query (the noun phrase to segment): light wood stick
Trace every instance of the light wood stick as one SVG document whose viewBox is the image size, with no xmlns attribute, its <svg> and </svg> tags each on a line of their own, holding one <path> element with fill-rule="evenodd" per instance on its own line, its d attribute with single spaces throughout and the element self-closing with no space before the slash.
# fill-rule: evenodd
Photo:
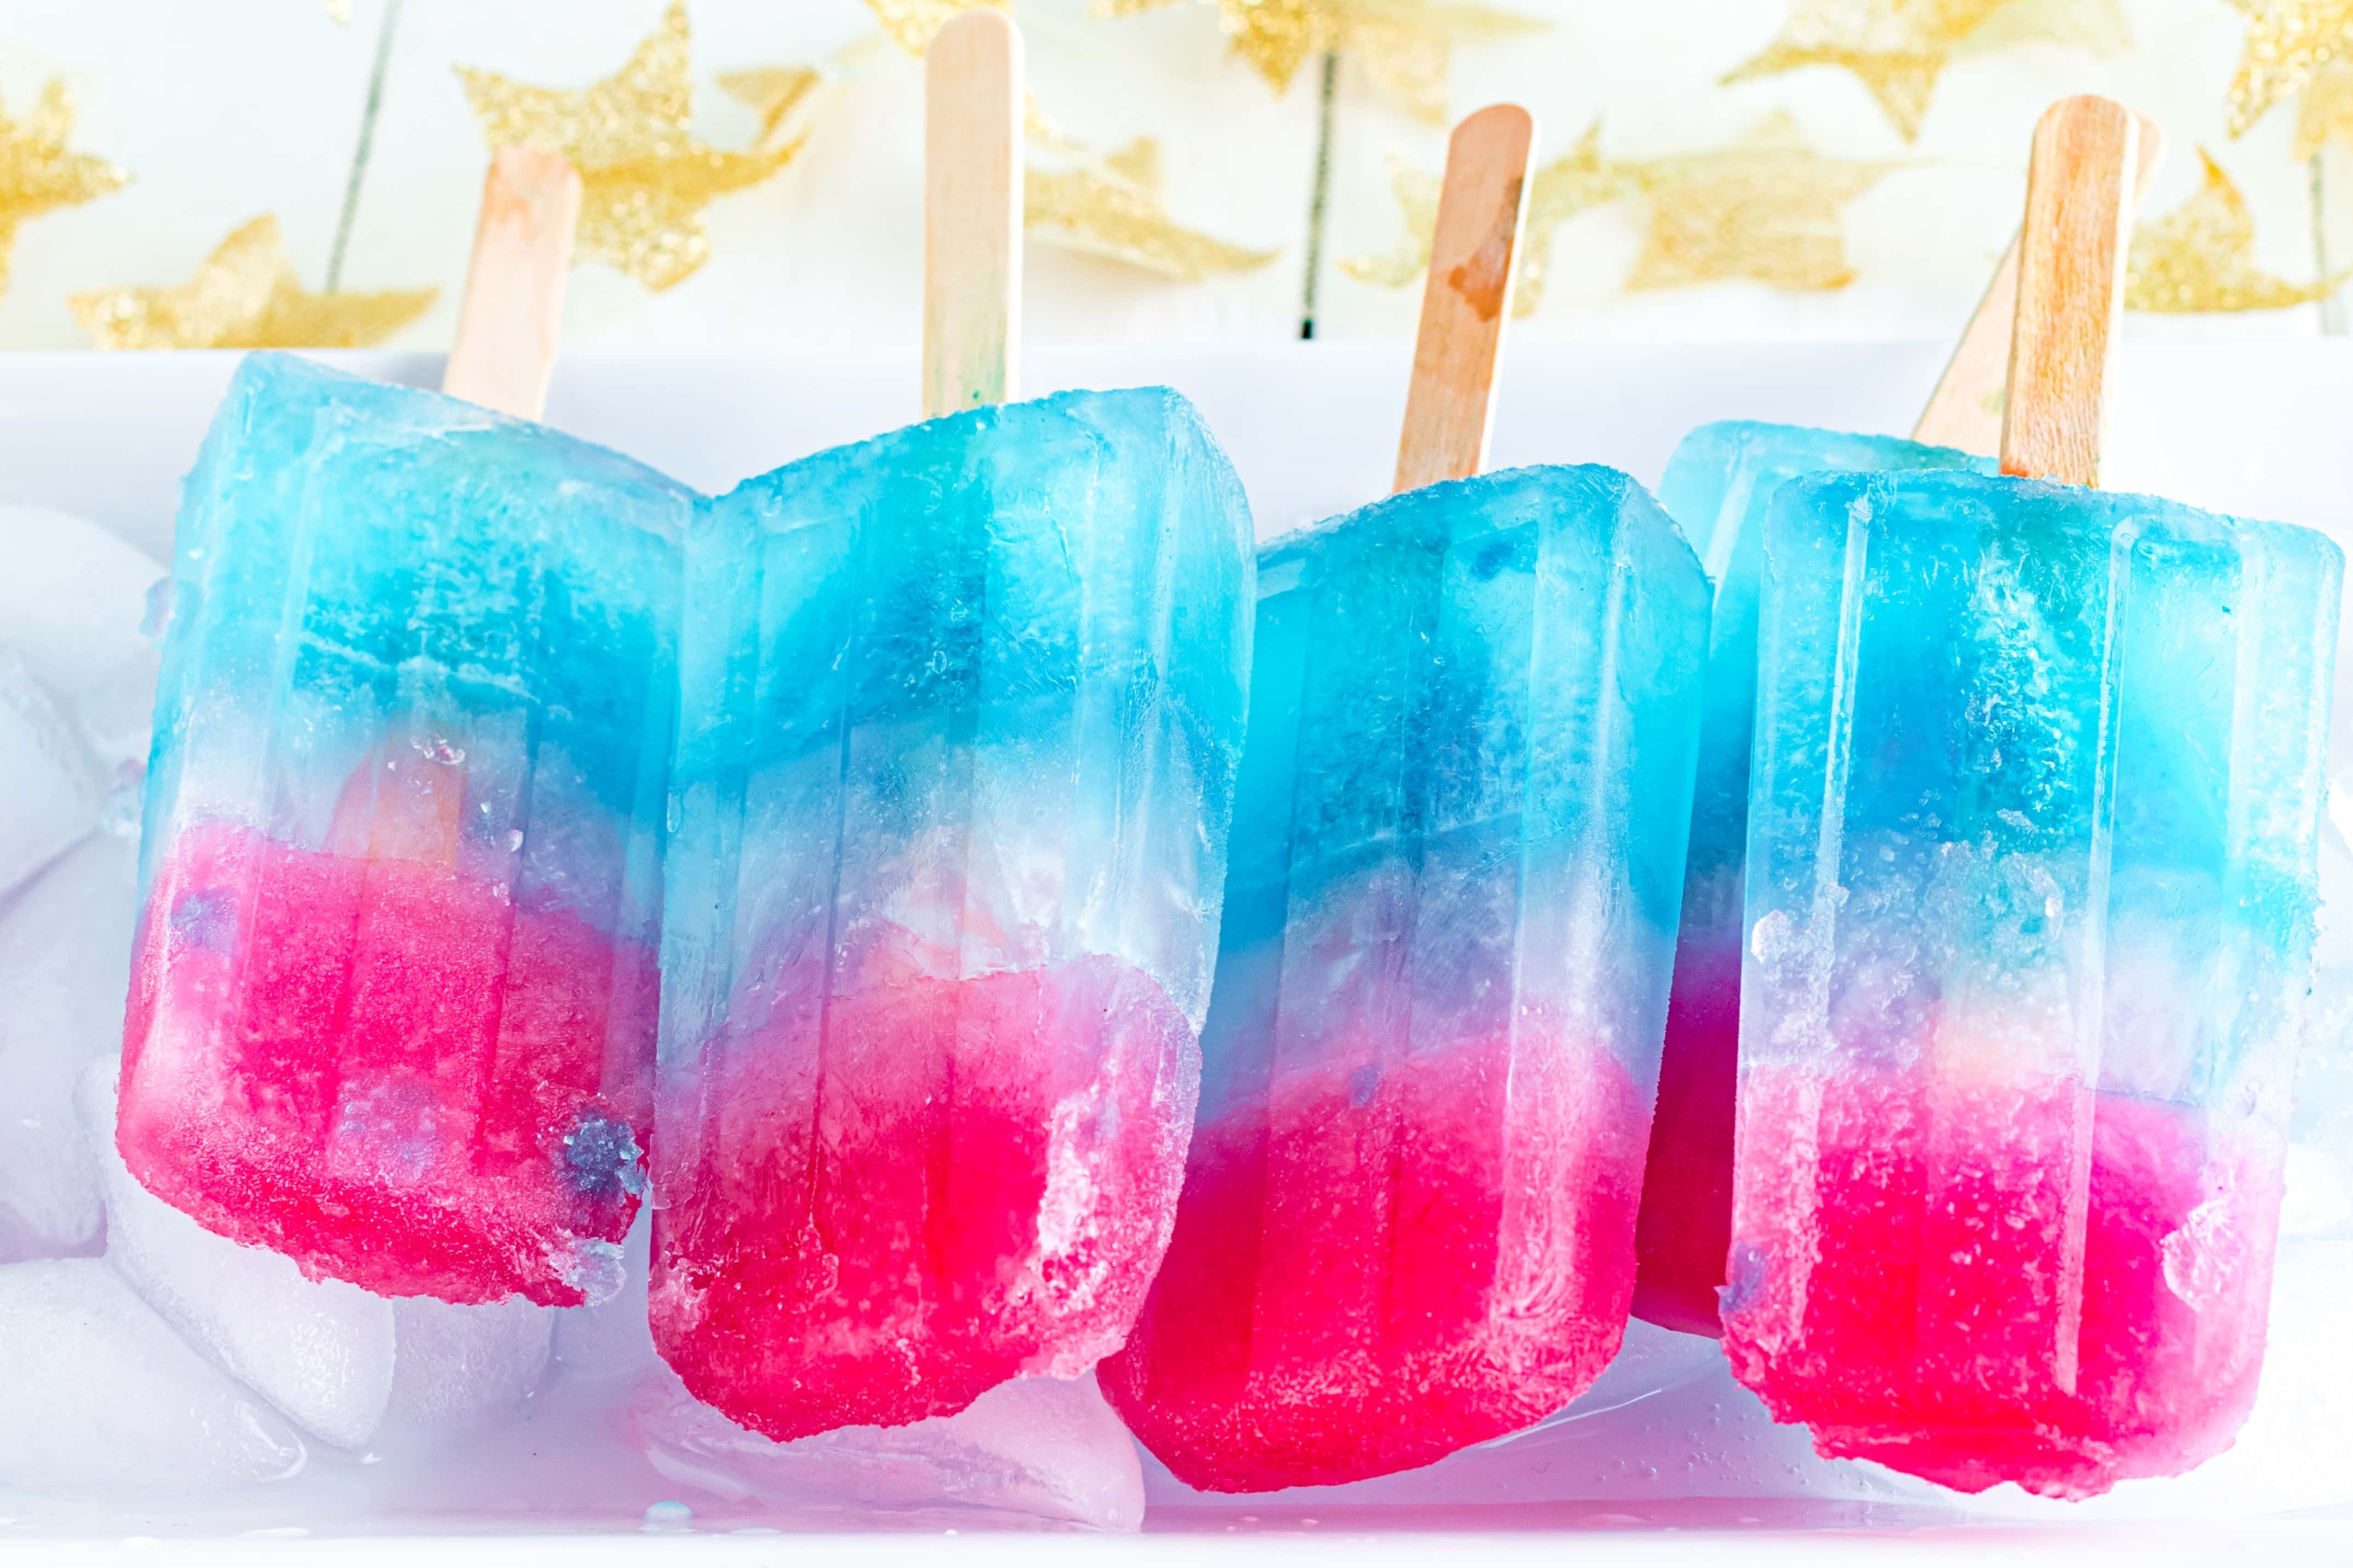
<svg viewBox="0 0 2353 1568">
<path fill-rule="evenodd" d="M 1535 119 L 1524 108 L 1506 104 L 1483 108 L 1462 120 L 1452 132 L 1433 239 L 1394 483 L 1397 493 L 1478 473 L 1485 462 L 1491 430 L 1496 368 L 1509 311 L 1536 132 Z"/>
<path fill-rule="evenodd" d="M 1913 440 L 1984 456 L 1997 455 L 2018 290 L 2018 242 L 2014 236 L 1912 433 Z M 2165 133 L 2154 119 L 2136 113 L 2139 141 L 2132 201 L 2135 210 L 2143 204 L 2165 153 Z"/>
<path fill-rule="evenodd" d="M 2119 323 L 2124 292 L 2138 130 L 2131 111 L 2108 99 L 2084 96 L 2063 99 L 2044 113 L 2035 132 L 2019 250 L 2018 290 L 2000 451 L 2002 472 L 2087 486 L 2097 485 Z"/>
<path fill-rule="evenodd" d="M 1017 397 L 1023 219 L 1023 52 L 1020 32 L 1004 11 L 984 7 L 961 13 L 938 30 L 926 51 L 925 316 L 923 406 L 927 418 Z"/>
<path fill-rule="evenodd" d="M 444 393 L 535 422 L 541 417 L 558 342 L 561 311 L 583 196 L 581 176 L 561 154 L 510 145 L 495 152 L 486 176 L 477 232 L 456 332 L 441 385 Z"/>
</svg>

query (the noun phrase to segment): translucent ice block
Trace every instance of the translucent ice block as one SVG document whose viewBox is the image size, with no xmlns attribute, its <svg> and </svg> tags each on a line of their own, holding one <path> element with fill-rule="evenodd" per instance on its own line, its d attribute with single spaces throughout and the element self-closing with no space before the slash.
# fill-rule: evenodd
<svg viewBox="0 0 2353 1568">
<path fill-rule="evenodd" d="M 1967 468 L 1992 472 L 1992 460 L 1893 437 L 1748 422 L 1722 422 L 1695 428 L 1679 445 L 1659 483 L 1658 500 L 1692 538 L 1713 586 L 1713 609 L 1699 763 L 1674 977 L 1637 1235 L 1636 1314 L 1688 1333 L 1716 1335 L 1730 1224 L 1744 860 L 1745 847 L 1762 529 L 1770 498 L 1787 480 L 1806 472 Z"/>
<path fill-rule="evenodd" d="M 2341 557 L 2320 535 L 2135 497 L 1974 475 L 1813 476 L 1784 486 L 1768 518 L 1749 849 L 1733 1235 L 1722 1323 L 1734 1369 L 1782 1419 L 1805 1422 L 1824 1454 L 1869 1458 L 1968 1491 L 2008 1480 L 2052 1495 L 2085 1496 L 2128 1477 L 2177 1473 L 2227 1445 L 2255 1394 L 2278 1217 L 2290 1084 L 2309 983 L 2317 830 Z"/>
<path fill-rule="evenodd" d="M 1126 1335 L 1171 1229 L 1195 1100 L 1248 666 L 1252 530 L 1238 481 L 1188 403 L 1157 390 L 1076 394 L 961 415 L 809 459 L 747 483 L 714 506 L 691 540 L 658 1096 L 653 1315 L 656 1344 L 696 1396 L 774 1439 L 951 1414 L 1016 1375 L 1078 1376 Z"/>
<path fill-rule="evenodd" d="M 655 1017 L 663 789 L 673 722 L 681 543 L 693 496 L 615 454 L 432 393 L 357 381 L 290 358 L 257 354 L 240 369 L 184 493 L 142 845 L 143 901 L 126 1039 L 119 1147 L 142 1183 L 212 1230 L 381 1293 L 570 1303 L 602 1288 L 641 1192 Z"/>
<path fill-rule="evenodd" d="M 1344 1482 L 1415 1466 L 1538 1421 L 1583 1391 L 1619 1346 L 1632 1281 L 1634 1221 L 1681 887 L 1709 606 L 1705 577 L 1672 521 L 1625 475 L 1591 467 L 1526 469 L 1412 491 L 1272 547 L 1262 556 L 1251 708 L 1199 1119 L 1175 1238 L 1132 1342 L 1100 1371 L 1106 1393 L 1152 1450 L 1191 1485 L 1233 1492 Z"/>
</svg>

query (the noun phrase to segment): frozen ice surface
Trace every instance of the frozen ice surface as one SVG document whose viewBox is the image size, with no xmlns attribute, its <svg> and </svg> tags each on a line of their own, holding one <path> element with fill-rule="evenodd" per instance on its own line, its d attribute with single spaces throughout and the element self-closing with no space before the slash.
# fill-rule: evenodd
<svg viewBox="0 0 2353 1568">
<path fill-rule="evenodd" d="M 69 706 L 127 667 L 139 668 L 153 648 L 146 634 L 151 592 L 165 574 L 163 565 L 95 523 L 73 515 L 40 507 L 0 505 L 0 548 L 9 566 L 0 576 L 0 645 L 17 653 L 37 681 Z"/>
<path fill-rule="evenodd" d="M 262 353 L 240 368 L 183 495 L 144 822 L 142 934 L 125 1040 L 120 1147 L 142 1182 L 216 1233 L 289 1254 L 310 1274 L 458 1301 L 582 1300 L 639 1203 L 653 1063 L 663 788 L 672 732 L 681 540 L 696 497 L 616 454 L 432 393 L 358 381 L 295 358 Z"/>
<path fill-rule="evenodd" d="M 656 1343 L 695 1393 L 773 1439 L 949 1414 L 1016 1375 L 1076 1376 L 1125 1336 L 1167 1237 L 1191 1121 L 1248 661 L 1251 524 L 1238 481 L 1188 403 L 1165 390 L 1067 394 L 930 422 L 756 478 L 711 507 L 691 538 L 665 959 L 653 1308 Z"/>
<path fill-rule="evenodd" d="M 382 1421 L 395 1381 L 395 1323 L 393 1302 L 337 1280 L 309 1280 L 287 1256 L 214 1235 L 134 1181 L 115 1149 L 117 1060 L 90 1062 L 78 1089 L 81 1116 L 102 1166 L 107 1207 L 107 1261 L 167 1323 L 232 1375 L 314 1436 L 347 1449 L 363 1446 Z"/>
<path fill-rule="evenodd" d="M 1854 435 L 1807 427 L 1735 421 L 1701 426 L 1680 442 L 1659 483 L 1659 503 L 1686 530 L 1711 581 L 1712 607 L 1703 713 L 1676 962 L 1637 1233 L 1636 1313 L 1668 1328 L 1711 1335 L 1719 1332 L 1717 1292 L 1723 1281 L 1730 1227 L 1744 865 L 1746 844 L 1750 750 L 1756 678 L 1756 625 L 1764 557 L 1762 535 L 1768 505 L 1784 482 L 1805 472 L 1967 468 L 1991 472 L 1992 460 L 1891 437 Z"/>
<path fill-rule="evenodd" d="M 70 719 L 17 654 L 0 647 L 0 895 L 14 888 L 96 826 L 104 792 L 98 768 Z"/>
<path fill-rule="evenodd" d="M 187 1345 L 104 1262 L 81 1257 L 0 1266 L 0 1485 L 53 1494 L 199 1494 L 286 1478 L 302 1468 L 307 1454 L 300 1438 L 275 1413 L 246 1394 Z"/>
<path fill-rule="evenodd" d="M 1806 1422 L 1824 1452 L 1867 1457 L 1970 1491 L 2007 1480 L 2058 1497 L 2092 1495 L 2128 1477 L 2175 1475 L 2225 1448 L 2256 1396 L 2290 1121 L 2289 1097 L 2312 972 L 2316 840 L 2342 562 L 2335 545 L 2305 530 L 2215 517 L 2160 501 L 1957 473 L 1804 477 L 1782 487 L 1768 518 L 1747 886 L 1733 1245 L 1722 1317 L 1733 1369 L 1784 1419 Z"/>
<path fill-rule="evenodd" d="M 90 1061 L 111 1054 L 119 1044 L 136 900 L 135 851 L 131 845 L 108 835 L 90 835 L 0 905 L 0 1258 L 95 1253 L 105 1232 L 98 1165 L 74 1115 L 74 1085 Z"/>
<path fill-rule="evenodd" d="M 673 1376 L 654 1383 L 636 1418 L 636 1429 L 654 1467 L 689 1493 L 704 1493 L 737 1506 L 858 1506 L 884 1509 L 974 1507 L 1119 1531 L 1140 1529 L 1144 1507 L 1143 1483 L 1135 1444 L 1087 1375 L 1077 1379 L 1022 1378 L 992 1388 L 958 1413 L 893 1427 L 851 1426 L 781 1444 L 747 1431 L 689 1396 Z"/>
<path fill-rule="evenodd" d="M 1199 1119 L 1174 1239 L 1134 1336 L 1100 1371 L 1106 1393 L 1151 1450 L 1191 1484 L 1233 1492 L 1343 1482 L 1409 1469 L 1539 1421 L 1585 1391 L 1618 1349 L 1632 1283 L 1634 1220 L 1681 889 L 1708 618 L 1706 578 L 1673 521 L 1626 475 L 1587 466 L 1513 471 L 1407 493 L 1271 546 L 1260 555 L 1256 657 Z"/>
<path fill-rule="evenodd" d="M 392 1303 L 396 1356 L 391 1388 L 391 1411 L 401 1420 L 436 1428 L 480 1425 L 517 1409 L 536 1392 L 548 1365 L 556 1311 L 518 1297 L 481 1305 L 456 1305 L 423 1297 L 408 1297 Z"/>
</svg>

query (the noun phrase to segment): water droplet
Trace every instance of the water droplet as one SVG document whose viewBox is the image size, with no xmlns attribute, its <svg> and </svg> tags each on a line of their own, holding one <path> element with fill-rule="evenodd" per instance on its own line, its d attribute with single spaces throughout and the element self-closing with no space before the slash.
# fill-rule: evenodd
<svg viewBox="0 0 2353 1568">
<path fill-rule="evenodd" d="M 524 833 L 519 829 L 510 829 L 506 835 L 506 842 L 509 852 L 519 852 L 524 841 Z"/>
<path fill-rule="evenodd" d="M 665 1500 L 649 1505 L 644 1510 L 642 1529 L 652 1534 L 684 1530 L 689 1528 L 694 1515 L 690 1506 L 681 1502 Z"/>
</svg>

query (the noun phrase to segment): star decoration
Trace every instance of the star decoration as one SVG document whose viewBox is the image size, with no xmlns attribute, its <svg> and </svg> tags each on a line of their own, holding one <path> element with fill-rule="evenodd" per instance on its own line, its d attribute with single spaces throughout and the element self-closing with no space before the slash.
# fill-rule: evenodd
<svg viewBox="0 0 2353 1568">
<path fill-rule="evenodd" d="M 2228 91 L 2229 133 L 2236 139 L 2274 106 L 2304 87 L 2325 65 L 2353 58 L 2353 0 L 2229 0 L 2248 17 L 2240 62 Z"/>
<path fill-rule="evenodd" d="M 213 251 L 188 283 L 176 287 L 125 287 L 74 295 L 68 305 L 98 347 L 110 349 L 365 347 L 377 345 L 423 313 L 437 297 L 437 290 L 308 292 L 290 269 L 277 217 L 267 214 L 236 230 Z"/>
<path fill-rule="evenodd" d="M 1078 164 L 1063 169 L 1042 169 L 1032 164 L 1025 175 L 1025 228 L 1045 244 L 1122 262 L 1177 281 L 1198 282 L 1212 275 L 1251 270 L 1268 264 L 1277 253 L 1247 249 L 1179 225 L 1169 217 L 1163 199 L 1159 149 L 1152 139 L 1141 138 L 1093 165 Z"/>
<path fill-rule="evenodd" d="M 887 34 L 907 52 L 920 56 L 941 26 L 960 13 L 985 6 L 1004 9 L 1006 0 L 867 0 L 868 5 Z"/>
<path fill-rule="evenodd" d="M 58 209 L 85 203 L 121 187 L 131 176 L 105 159 L 69 151 L 66 144 L 72 127 L 72 109 L 62 81 L 51 81 L 45 86 L 31 113 L 21 121 L 9 119 L 5 104 L 0 102 L 0 292 L 6 292 L 16 232 L 23 222 Z"/>
<path fill-rule="evenodd" d="M 1784 28 L 1766 50 L 1724 75 L 1725 85 L 1816 65 L 1840 66 L 1857 77 L 1907 142 L 1916 138 L 1937 81 L 1955 56 L 2029 41 L 2055 41 L 2109 54 L 2130 41 L 2115 0 L 1792 0 Z"/>
<path fill-rule="evenodd" d="M 1222 28 L 1236 54 L 1247 61 L 1278 92 L 1286 89 L 1304 62 L 1330 51 L 1344 54 L 1362 64 L 1377 86 L 1419 119 L 1442 124 L 1447 117 L 1446 76 L 1454 44 L 1537 30 L 1545 24 L 1468 0 L 1205 0 L 1220 8 Z M 1162 8 L 1178 0 L 1100 0 L 1097 14 L 1120 17 Z"/>
<path fill-rule="evenodd" d="M 2262 271 L 2254 263 L 2255 225 L 2243 195 L 2203 148 L 2200 149 L 2205 176 L 2200 189 L 2172 212 L 2139 226 L 2133 235 L 2128 267 L 2126 307 L 2145 312 L 2177 313 L 2235 312 L 2289 308 L 2325 298 L 2346 280 L 2346 272 L 2311 284 L 2294 284 Z"/>
<path fill-rule="evenodd" d="M 1586 210 L 1606 205 L 1632 192 L 1634 187 L 1626 170 L 1601 158 L 1597 120 L 1567 153 L 1539 169 L 1530 187 L 1514 292 L 1514 315 L 1531 315 L 1540 306 L 1555 232 L 1562 223 Z M 1339 263 L 1344 273 L 1358 280 L 1391 289 L 1409 285 L 1425 272 L 1433 241 L 1440 187 L 1440 178 L 1392 156 L 1390 165 L 1392 194 L 1401 210 L 1406 231 L 1397 249 L 1387 256 L 1352 257 Z"/>
<path fill-rule="evenodd" d="M 710 255 L 705 209 L 717 197 L 755 185 L 773 175 L 797 153 L 801 143 L 748 152 L 716 151 L 692 135 L 689 33 L 684 0 L 672 0 L 661 26 L 641 43 L 620 72 L 580 91 L 556 90 L 518 84 L 492 72 L 457 68 L 489 145 L 520 144 L 563 154 L 579 169 L 585 186 L 578 242 L 582 254 L 601 257 L 655 291 L 676 286 L 702 266 Z"/>
<path fill-rule="evenodd" d="M 1704 153 L 1624 162 L 1614 165 L 1649 204 L 1646 237 L 1624 286 L 1633 291 L 1736 278 L 1755 279 L 1788 290 L 1828 290 L 1845 287 L 1855 276 L 1843 247 L 1842 210 L 1874 186 L 1897 165 L 1824 156 L 1808 147 L 1792 118 L 1777 110 L 1733 146 Z"/>
<path fill-rule="evenodd" d="M 352 0 L 324 0 L 324 8 L 329 17 L 338 24 L 348 25 L 352 17 Z"/>
<path fill-rule="evenodd" d="M 760 115 L 762 127 L 754 145 L 766 147 L 781 140 L 779 133 L 809 105 L 825 80 L 822 72 L 803 65 L 757 68 L 719 74 L 720 88 Z"/>
</svg>

